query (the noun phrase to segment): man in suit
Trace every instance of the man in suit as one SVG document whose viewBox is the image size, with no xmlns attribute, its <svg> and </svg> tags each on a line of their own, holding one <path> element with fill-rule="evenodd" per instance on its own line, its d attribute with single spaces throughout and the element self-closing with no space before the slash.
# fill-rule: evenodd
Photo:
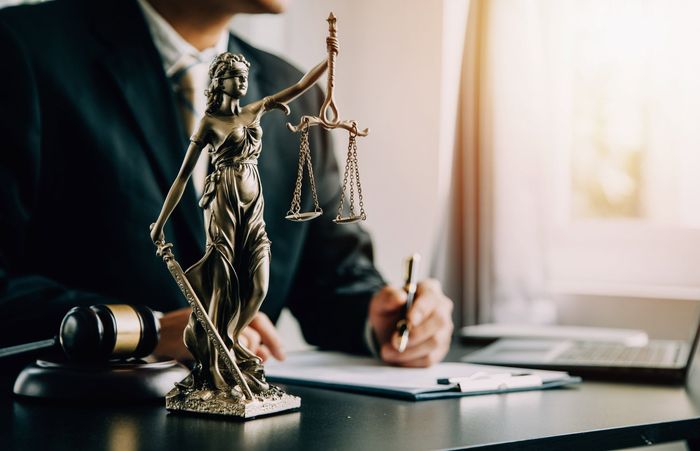
<svg viewBox="0 0 700 451">
<path fill-rule="evenodd" d="M 146 304 L 164 313 L 160 352 L 181 356 L 181 333 L 189 313 L 186 302 L 155 252 L 148 231 L 181 164 L 189 133 L 179 112 L 171 81 L 164 67 L 168 50 L 157 42 L 153 23 L 170 30 L 199 52 L 216 47 L 223 37 L 228 39 L 227 51 L 242 53 L 251 64 L 246 102 L 256 100 L 296 82 L 302 74 L 282 60 L 247 44 L 225 30 L 233 14 L 277 12 L 285 8 L 282 0 L 153 0 L 141 4 L 133 0 L 61 0 L 36 6 L 10 8 L 0 11 L 0 54 L 4 60 L 0 90 L 0 130 L 3 137 L 0 166 L 0 346 L 46 338 L 54 334 L 60 319 L 71 306 L 104 303 Z M 259 166 L 266 200 L 265 219 L 272 244 L 271 283 L 261 311 L 243 335 L 260 356 L 283 358 L 283 348 L 272 324 L 286 305 L 299 320 L 307 341 L 323 348 L 362 353 L 371 348 L 388 363 L 424 367 L 445 357 L 452 329 L 451 304 L 435 281 L 420 283 L 417 298 L 409 317 L 415 331 L 405 353 L 398 353 L 393 328 L 406 298 L 400 289 L 387 287 L 373 265 L 370 238 L 359 226 L 332 224 L 340 193 L 339 171 L 327 135 L 317 129 L 311 130 L 310 141 L 323 217 L 301 224 L 284 220 L 296 175 L 298 140 L 283 126 L 287 121 L 298 123 L 300 115 L 317 112 L 324 94 L 315 88 L 291 104 L 292 117 L 270 113 L 263 118 L 264 144 Z M 196 261 L 204 252 L 203 222 L 194 186 L 189 186 L 165 231 L 183 268 Z M 305 208 L 312 206 L 309 195 L 303 199 Z"/>
</svg>

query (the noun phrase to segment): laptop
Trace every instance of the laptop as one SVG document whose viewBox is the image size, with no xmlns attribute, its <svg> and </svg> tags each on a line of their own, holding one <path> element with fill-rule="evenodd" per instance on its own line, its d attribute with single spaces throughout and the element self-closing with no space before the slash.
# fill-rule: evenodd
<svg viewBox="0 0 700 451">
<path fill-rule="evenodd" d="M 574 375 L 588 378 L 621 381 L 630 381 L 681 384 L 685 382 L 695 354 L 700 334 L 700 319 L 691 343 L 679 340 L 649 340 L 645 346 L 632 346 L 619 343 L 603 343 L 599 341 L 571 340 L 501 339 L 485 347 L 462 358 L 465 362 L 482 364 L 510 366 L 562 371 L 566 371 Z"/>
</svg>

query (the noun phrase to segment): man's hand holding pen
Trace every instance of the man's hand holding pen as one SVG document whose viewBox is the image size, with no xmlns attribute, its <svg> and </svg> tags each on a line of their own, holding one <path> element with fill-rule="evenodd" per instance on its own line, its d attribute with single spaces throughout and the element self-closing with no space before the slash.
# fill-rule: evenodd
<svg viewBox="0 0 700 451">
<path fill-rule="evenodd" d="M 378 351 L 382 360 L 388 363 L 408 367 L 427 367 L 442 360 L 448 352 L 454 325 L 451 318 L 453 307 L 452 301 L 443 294 L 440 283 L 432 278 L 418 283 L 412 306 L 406 311 L 407 294 L 406 290 L 388 286 L 379 291 L 373 298 L 369 307 L 369 320 L 379 345 Z M 397 326 L 405 314 L 409 330 L 408 341 L 403 352 L 399 352 L 402 335 Z"/>
<path fill-rule="evenodd" d="M 417 263 L 414 258 L 408 265 L 403 289 L 387 286 L 375 294 L 369 305 L 369 322 L 379 345 L 377 351 L 382 360 L 390 364 L 408 367 L 427 367 L 442 360 L 448 352 L 453 330 L 452 316 L 453 302 L 443 294 L 440 283 L 434 279 L 428 279 L 416 284 Z M 262 312 L 258 312 L 255 318 L 241 334 L 241 342 L 264 361 L 272 356 L 279 360 L 284 360 L 283 344 L 274 326 Z M 180 360 L 190 360 L 191 356 L 183 344 L 182 333 L 189 320 L 191 311 L 188 307 L 174 312 L 166 313 L 161 320 L 161 339 L 155 353 L 174 357 Z M 409 302 L 414 289 L 413 300 Z"/>
</svg>

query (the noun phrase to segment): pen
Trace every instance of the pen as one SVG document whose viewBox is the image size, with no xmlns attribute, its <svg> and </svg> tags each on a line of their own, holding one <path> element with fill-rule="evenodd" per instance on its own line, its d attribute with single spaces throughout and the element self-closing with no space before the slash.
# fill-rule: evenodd
<svg viewBox="0 0 700 451">
<path fill-rule="evenodd" d="M 398 352 L 404 352 L 407 346 L 409 337 L 409 326 L 407 316 L 412 306 L 417 287 L 416 282 L 416 276 L 419 263 L 421 258 L 419 254 L 412 254 L 406 261 L 404 280 L 405 280 L 403 289 L 407 294 L 407 300 L 403 310 L 402 318 L 397 322 L 396 327 L 400 340 L 398 348 Z"/>
</svg>

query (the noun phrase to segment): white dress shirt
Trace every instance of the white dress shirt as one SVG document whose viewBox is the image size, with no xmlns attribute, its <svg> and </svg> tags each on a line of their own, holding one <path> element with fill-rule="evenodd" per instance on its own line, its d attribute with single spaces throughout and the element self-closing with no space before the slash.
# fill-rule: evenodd
<svg viewBox="0 0 700 451">
<path fill-rule="evenodd" d="M 200 118 L 204 115 L 206 106 L 206 98 L 204 92 L 208 88 L 209 80 L 207 71 L 210 64 L 216 56 L 227 51 L 229 42 L 229 34 L 227 30 L 222 33 L 215 46 L 200 51 L 190 44 L 145 0 L 138 0 L 155 45 L 161 57 L 164 70 L 169 79 L 187 64 L 191 69 L 191 81 L 194 91 L 194 98 L 192 102 L 195 117 Z M 192 174 L 192 178 L 197 195 L 201 195 L 208 170 L 208 155 L 203 151 Z M 185 124 L 190 129 L 186 132 L 191 135 L 194 131 L 192 124 Z M 198 63 L 193 66 L 192 61 Z"/>
</svg>

